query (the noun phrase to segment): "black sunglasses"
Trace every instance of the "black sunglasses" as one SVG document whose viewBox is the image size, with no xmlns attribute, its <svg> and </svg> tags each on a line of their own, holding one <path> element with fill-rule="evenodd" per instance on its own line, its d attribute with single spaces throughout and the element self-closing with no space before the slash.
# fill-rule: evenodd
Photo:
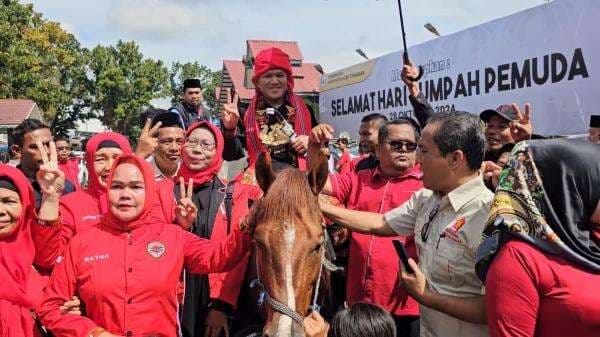
<svg viewBox="0 0 600 337">
<path fill-rule="evenodd" d="M 406 148 L 406 152 L 414 152 L 417 148 L 417 143 L 408 141 L 396 140 L 393 140 L 385 142 L 388 143 L 393 150 L 398 152 L 402 152 L 404 147 Z"/>
<path fill-rule="evenodd" d="M 425 223 L 421 230 L 421 236 L 422 242 L 426 242 L 428 237 L 432 221 L 438 213 L 440 206 L 439 204 L 436 204 L 429 214 L 427 223 Z"/>
</svg>

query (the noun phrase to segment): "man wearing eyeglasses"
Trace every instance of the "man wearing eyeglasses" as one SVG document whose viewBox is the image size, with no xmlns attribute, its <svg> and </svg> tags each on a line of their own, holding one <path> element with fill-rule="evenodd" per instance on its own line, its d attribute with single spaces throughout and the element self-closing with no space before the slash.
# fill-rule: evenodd
<svg viewBox="0 0 600 337">
<path fill-rule="evenodd" d="M 465 112 L 435 114 L 423 130 L 422 135 L 418 143 L 417 160 L 423 173 L 423 183 L 425 188 L 413 194 L 411 198 L 400 206 L 383 214 L 355 211 L 322 204 L 321 209 L 331 220 L 344 225 L 352 231 L 380 236 L 409 235 L 414 233 L 419 257 L 419 265 L 413 260 L 408 260 L 415 273 L 403 270 L 399 276 L 404 287 L 421 305 L 421 336 L 459 336 L 463 337 L 488 336 L 486 321 L 484 287 L 475 274 L 475 255 L 492 201 L 493 195 L 485 186 L 479 171 L 484 157 L 485 143 L 482 124 L 478 117 Z"/>
<path fill-rule="evenodd" d="M 335 197 L 348 209 L 373 212 L 382 214 L 399 206 L 409 199 L 414 192 L 422 188 L 421 171 L 415 166 L 417 142 L 419 138 L 419 129 L 416 122 L 405 119 L 384 122 L 379 129 L 375 130 L 378 134 L 373 152 L 379 159 L 373 168 L 337 174 L 331 174 L 322 192 Z M 410 256 L 416 259 L 416 249 L 413 235 L 390 237 L 378 237 L 371 234 L 351 233 L 346 286 L 346 301 L 350 304 L 358 302 L 376 303 L 391 313 L 395 320 L 398 336 L 418 336 L 418 322 L 419 312 L 418 303 L 408 296 L 407 292 L 399 286 L 398 278 L 399 268 L 398 263 L 389 263 L 397 260 L 391 239 L 398 239 L 405 244 Z M 321 144 L 331 139 L 334 130 L 328 125 L 320 125 L 312 129 L 309 147 L 309 164 L 314 162 Z"/>
<path fill-rule="evenodd" d="M 58 165 L 60 170 L 65 174 L 65 178 L 70 181 L 74 184 L 76 190 L 81 190 L 81 186 L 78 178 L 79 172 L 79 162 L 78 158 L 71 158 L 71 148 L 68 141 L 66 137 L 59 136 L 55 136 L 54 141 L 56 146 L 57 154 Z"/>
<path fill-rule="evenodd" d="M 136 150 L 136 154 L 147 159 L 153 168 L 156 181 L 170 179 L 176 176 L 179 169 L 181 157 L 181 146 L 184 142 L 185 132 L 180 118 L 176 113 L 162 109 L 152 109 L 147 112 L 148 119 L 142 131 Z"/>
</svg>

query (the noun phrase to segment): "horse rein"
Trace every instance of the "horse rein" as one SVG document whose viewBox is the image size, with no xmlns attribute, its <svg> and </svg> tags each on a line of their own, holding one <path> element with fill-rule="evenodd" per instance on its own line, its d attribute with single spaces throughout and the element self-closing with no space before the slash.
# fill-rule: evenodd
<svg viewBox="0 0 600 337">
<path fill-rule="evenodd" d="M 270 305 L 272 309 L 280 313 L 289 317 L 298 324 L 302 326 L 305 317 L 300 314 L 283 303 L 271 297 L 260 280 L 258 257 L 257 253 L 256 260 L 257 278 L 252 281 L 250 285 L 251 289 L 257 286 L 260 288 L 260 293 L 258 303 L 259 307 L 263 305 L 265 301 Z M 321 307 L 317 304 L 319 289 L 324 267 L 329 270 L 335 272 L 343 269 L 343 267 L 336 266 L 326 258 L 326 252 L 330 255 L 332 260 L 335 260 L 335 253 L 325 226 L 323 224 L 324 238 L 325 238 L 320 249 L 321 260 L 319 272 L 313 293 L 312 303 L 309 308 L 314 311 L 319 312 Z"/>
</svg>

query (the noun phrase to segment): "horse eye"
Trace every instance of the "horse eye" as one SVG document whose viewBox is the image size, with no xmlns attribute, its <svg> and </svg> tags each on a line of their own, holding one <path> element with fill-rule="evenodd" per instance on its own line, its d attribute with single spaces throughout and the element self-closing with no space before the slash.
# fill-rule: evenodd
<svg viewBox="0 0 600 337">
<path fill-rule="evenodd" d="M 318 245 L 317 243 L 313 249 L 313 252 L 317 252 L 320 251 L 321 247 L 322 247 L 322 243 L 318 243 Z"/>
</svg>

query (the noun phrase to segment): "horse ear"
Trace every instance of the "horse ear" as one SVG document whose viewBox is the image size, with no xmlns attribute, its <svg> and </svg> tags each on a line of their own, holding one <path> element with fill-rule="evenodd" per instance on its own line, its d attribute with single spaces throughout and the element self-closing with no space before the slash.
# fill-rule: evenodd
<svg viewBox="0 0 600 337">
<path fill-rule="evenodd" d="M 269 154 L 265 152 L 260 152 L 259 156 L 255 165 L 255 174 L 258 184 L 263 192 L 265 195 L 269 188 L 275 179 L 275 173 L 272 168 L 271 159 Z"/>
<path fill-rule="evenodd" d="M 327 157 L 321 152 L 319 152 L 319 156 L 318 158 L 311 167 L 308 173 L 308 182 L 312 191 L 315 195 L 319 194 L 327 181 L 329 173 Z"/>
</svg>

